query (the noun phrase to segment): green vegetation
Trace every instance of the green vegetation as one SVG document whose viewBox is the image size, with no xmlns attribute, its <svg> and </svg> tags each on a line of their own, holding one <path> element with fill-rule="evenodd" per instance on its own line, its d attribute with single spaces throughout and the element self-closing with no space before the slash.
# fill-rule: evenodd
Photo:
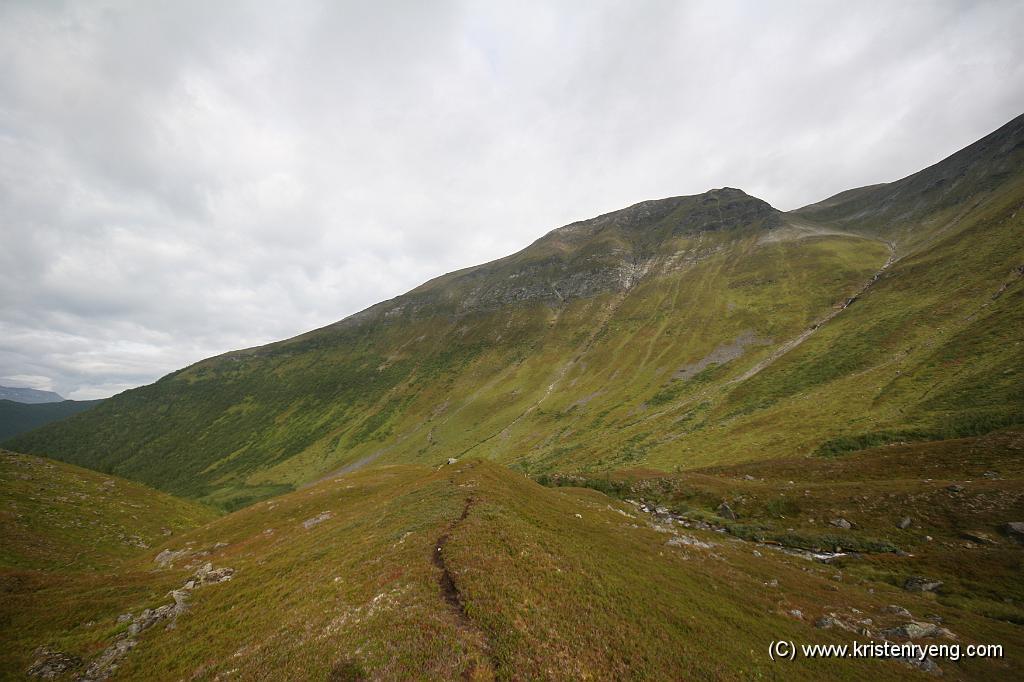
<svg viewBox="0 0 1024 682">
<path fill-rule="evenodd" d="M 89 409 L 102 402 L 101 400 L 85 401 L 67 401 L 44 403 L 25 403 L 8 400 L 0 399 L 0 441 L 2 441 Z"/>
<path fill-rule="evenodd" d="M 779 636 L 802 642 L 844 642 L 846 632 L 816 629 L 812 622 L 826 613 L 873 620 L 877 629 L 903 622 L 885 609 L 896 602 L 918 613 L 937 613 L 966 641 L 1015 642 L 1015 625 L 976 614 L 958 601 L 911 594 L 882 580 L 860 584 L 853 568 L 824 565 L 764 549 L 758 557 L 749 545 L 712 532 L 686 530 L 681 534 L 708 546 L 668 542 L 676 535 L 649 523 L 636 510 L 595 491 L 569 487 L 546 489 L 491 462 L 470 461 L 447 467 L 379 466 L 328 479 L 308 489 L 259 503 L 172 537 L 104 572 L 58 576 L 43 571 L 8 574 L 0 615 L 5 641 L 0 668 L 10 672 L 27 670 L 40 643 L 82 659 L 86 667 L 129 626 L 116 616 L 158 607 L 205 562 L 234 569 L 232 580 L 196 588 L 172 630 L 154 626 L 136 636 L 137 646 L 122 659 L 118 676 L 128 679 L 261 678 L 285 671 L 302 678 L 473 679 L 517 678 L 746 679 L 779 675 L 763 650 Z M 796 661 L 785 668 L 786 679 L 917 679 L 920 673 L 895 661 Z M 948 675 L 999 676 L 1019 663 L 1019 649 L 1009 645 L 1007 659 L 941 662 Z M 152 560 L 162 550 L 185 551 L 161 569 Z"/>
<path fill-rule="evenodd" d="M 197 587 L 176 627 L 147 629 L 122 666 L 125 677 L 253 679 L 287 674 L 315 679 L 470 678 L 752 679 L 784 675 L 764 655 L 770 640 L 848 642 L 852 631 L 874 639 L 908 619 L 892 603 L 951 630 L 960 642 L 1004 643 L 1006 658 L 940 663 L 953 677 L 1006 679 L 1021 669 L 1021 548 L 1007 523 L 1024 521 L 1022 481 L 1024 273 L 1024 121 L 1023 117 L 949 159 L 899 182 L 854 190 L 787 215 L 732 189 L 650 202 L 556 230 L 514 256 L 444 276 L 344 321 L 283 342 L 212 358 L 7 442 L 11 447 L 89 467 L 107 476 L 31 457 L 4 455 L 3 526 L 0 670 L 24 672 L 43 643 L 90 662 L 130 627 L 116 616 L 159 607 L 207 562 L 236 571 L 230 581 Z M 819 661 L 786 665 L 785 678 L 903 678 L 920 674 L 893 661 Z M 943 583 L 932 591 L 912 593 L 902 588 L 915 575 Z M 183 554 L 162 569 L 152 562 L 163 549 Z M 824 565 L 800 550 L 844 553 Z M 654 519 L 627 500 L 668 508 Z M 117 475 L 194 500 L 173 499 Z"/>
<path fill-rule="evenodd" d="M 69 571 L 109 568 L 166 540 L 214 518 L 216 514 L 209 509 L 126 480 L 113 478 L 64 463 L 0 450 L 0 570 L 29 569 Z"/>
</svg>

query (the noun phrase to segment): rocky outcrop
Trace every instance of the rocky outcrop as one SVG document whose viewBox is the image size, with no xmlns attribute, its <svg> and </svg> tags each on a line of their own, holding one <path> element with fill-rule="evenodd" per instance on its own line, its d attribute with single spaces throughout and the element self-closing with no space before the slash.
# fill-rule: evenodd
<svg viewBox="0 0 1024 682">
<path fill-rule="evenodd" d="M 234 569 L 227 567 L 216 568 L 209 562 L 202 566 L 185 582 L 183 586 L 168 593 L 172 601 L 153 609 L 147 608 L 133 618 L 130 613 L 118 616 L 117 623 L 130 622 L 128 628 L 121 633 L 116 640 L 91 662 L 84 672 L 75 678 L 76 682 L 96 682 L 107 679 L 116 671 L 124 657 L 139 644 L 138 635 L 163 622 L 166 629 L 174 629 L 178 617 L 189 611 L 189 599 L 192 591 L 200 586 L 228 581 L 235 573 Z"/>
<path fill-rule="evenodd" d="M 919 576 L 915 576 L 907 579 L 904 583 L 904 589 L 911 592 L 934 592 L 942 588 L 944 582 Z"/>
<path fill-rule="evenodd" d="M 82 665 L 81 659 L 73 655 L 44 646 L 39 648 L 35 651 L 36 659 L 26 673 L 30 677 L 45 679 L 54 679 Z"/>
</svg>

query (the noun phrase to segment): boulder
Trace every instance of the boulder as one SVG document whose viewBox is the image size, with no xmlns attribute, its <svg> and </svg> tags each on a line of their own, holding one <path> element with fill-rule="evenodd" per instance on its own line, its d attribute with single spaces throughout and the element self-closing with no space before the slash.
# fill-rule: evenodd
<svg viewBox="0 0 1024 682">
<path fill-rule="evenodd" d="M 911 618 L 912 616 L 911 612 L 905 608 L 897 605 L 889 605 L 882 609 L 883 613 L 893 614 L 908 618 Z"/>
<path fill-rule="evenodd" d="M 738 519 L 736 514 L 727 503 L 723 501 L 717 508 L 716 511 L 717 515 L 723 518 L 733 520 Z"/>
<path fill-rule="evenodd" d="M 829 521 L 830 525 L 841 529 L 848 530 L 852 528 L 852 524 L 844 518 L 840 517 L 841 518 L 836 518 Z"/>
<path fill-rule="evenodd" d="M 1024 543 L 1024 522 L 1009 522 L 1004 525 L 1004 529 L 1008 535 L 1019 542 Z"/>
<path fill-rule="evenodd" d="M 911 592 L 934 592 L 938 590 L 943 586 L 943 582 L 918 576 L 914 576 L 907 579 L 904 583 L 904 589 Z"/>
<path fill-rule="evenodd" d="M 155 557 L 154 562 L 162 568 L 173 566 L 174 561 L 183 556 L 189 554 L 189 549 L 175 550 L 166 549 L 162 551 Z"/>
<path fill-rule="evenodd" d="M 897 522 L 896 527 L 900 529 L 904 530 L 910 527 L 912 523 L 912 519 L 908 516 L 904 516 Z"/>
<path fill-rule="evenodd" d="M 302 525 L 306 529 L 312 528 L 332 518 L 333 514 L 329 511 L 324 511 L 315 517 L 305 520 Z"/>
<path fill-rule="evenodd" d="M 992 537 L 985 533 L 980 531 L 965 531 L 961 533 L 961 537 L 975 544 L 988 545 L 995 545 L 997 543 Z"/>
<path fill-rule="evenodd" d="M 949 639 L 955 639 L 955 636 L 947 629 L 928 622 L 911 621 L 899 626 L 882 631 L 882 635 L 887 638 L 903 639 L 907 639 L 911 640 L 923 638 L 934 638 L 941 637 Z"/>
</svg>

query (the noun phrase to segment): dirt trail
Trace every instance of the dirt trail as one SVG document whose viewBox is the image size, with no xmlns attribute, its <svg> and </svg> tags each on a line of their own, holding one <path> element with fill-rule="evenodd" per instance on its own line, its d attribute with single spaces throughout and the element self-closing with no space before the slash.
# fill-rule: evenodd
<svg viewBox="0 0 1024 682">
<path fill-rule="evenodd" d="M 456 619 L 459 631 L 478 646 L 481 656 L 468 667 L 464 673 L 464 680 L 493 680 L 496 675 L 496 666 L 490 653 L 491 647 L 487 634 L 468 617 L 463 598 L 444 557 L 444 550 L 449 540 L 450 535 L 460 523 L 468 517 L 470 510 L 476 501 L 474 497 L 467 497 L 461 515 L 449 525 L 435 543 L 432 559 L 434 564 L 441 572 L 438 580 L 442 598 L 448 604 Z"/>
</svg>

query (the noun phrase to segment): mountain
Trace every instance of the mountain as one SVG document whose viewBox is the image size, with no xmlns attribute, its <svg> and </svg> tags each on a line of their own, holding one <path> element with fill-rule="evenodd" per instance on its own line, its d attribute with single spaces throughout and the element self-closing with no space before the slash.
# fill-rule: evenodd
<svg viewBox="0 0 1024 682">
<path fill-rule="evenodd" d="M 106 401 L 92 410 L 8 441 L 8 447 L 81 464 L 230 509 L 307 484 L 336 471 L 382 463 L 435 463 L 450 457 L 475 456 L 501 462 L 535 476 L 560 472 L 585 474 L 641 466 L 670 470 L 854 449 L 892 442 L 969 436 L 1024 422 L 1024 396 L 1020 379 L 1024 246 L 1024 118 L 1018 118 L 976 143 L 908 179 L 854 190 L 787 214 L 732 187 L 652 201 L 556 229 L 514 255 L 443 276 L 334 324 L 288 340 L 211 358 Z"/>
<path fill-rule="evenodd" d="M 0 399 L 0 440 L 4 440 L 53 422 L 61 420 L 100 404 L 103 400 L 79 401 L 65 400 L 58 402 L 44 402 L 32 404 L 23 402 Z"/>
<path fill-rule="evenodd" d="M 83 464 L 89 469 L 31 454 L 0 453 L 0 678 L 103 679 L 823 679 L 1016 679 L 1024 665 L 1024 583 L 1019 579 L 1024 535 L 1024 353 L 1024 117 L 960 152 L 904 180 L 858 189 L 788 213 L 732 188 L 649 202 L 559 228 L 509 258 L 451 273 L 332 325 L 282 342 L 211 358 L 9 441 L 10 447 Z M 771 658 L 776 641 L 797 645 L 937 645 L 923 654 Z M 967 656 L 965 646 L 999 646 L 993 655 Z"/>
<path fill-rule="evenodd" d="M 7 400 L 15 402 L 30 404 L 49 403 L 65 401 L 65 399 L 55 392 L 19 387 L 10 387 L 0 386 L 0 400 Z"/>
</svg>

